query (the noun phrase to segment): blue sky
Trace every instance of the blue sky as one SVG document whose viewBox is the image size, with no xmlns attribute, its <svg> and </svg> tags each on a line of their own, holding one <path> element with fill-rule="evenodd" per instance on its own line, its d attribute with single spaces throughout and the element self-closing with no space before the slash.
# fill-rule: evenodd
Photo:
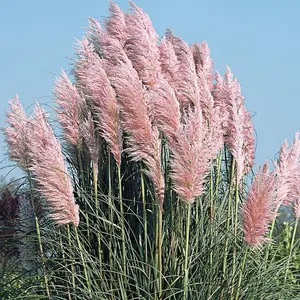
<svg viewBox="0 0 300 300">
<path fill-rule="evenodd" d="M 277 0 L 251 1 L 229 0 L 200 1 L 192 0 L 179 1 L 173 0 L 142 0 L 134 2 L 144 9 L 150 16 L 159 36 L 163 36 L 165 29 L 170 28 L 174 33 L 190 43 L 204 40 L 208 42 L 215 65 L 215 69 L 223 73 L 228 64 L 241 84 L 243 93 L 246 98 L 246 105 L 254 116 L 253 120 L 257 135 L 256 163 L 261 163 L 266 159 L 274 159 L 285 137 L 291 142 L 296 130 L 300 129 L 299 113 L 300 109 L 300 2 L 296 0 L 282 1 Z M 22 104 L 28 108 L 36 100 L 53 106 L 52 90 L 55 78 L 60 72 L 60 67 L 70 71 L 73 52 L 74 38 L 81 38 L 87 25 L 87 17 L 91 16 L 103 21 L 108 14 L 108 0 L 87 0 L 83 1 L 59 0 L 44 1 L 32 0 L 23 1 L 12 0 L 8 1 L 0 1 L 0 37 L 1 41 L 0 60 L 0 113 L 1 119 L 0 126 L 5 125 L 3 121 L 8 99 L 18 92 Z M 124 0 L 115 0 L 123 9 L 128 10 L 128 2 Z M 2 158 L 6 149 L 1 135 L 0 146 Z M 7 159 L 0 166 L 8 164 Z"/>
</svg>

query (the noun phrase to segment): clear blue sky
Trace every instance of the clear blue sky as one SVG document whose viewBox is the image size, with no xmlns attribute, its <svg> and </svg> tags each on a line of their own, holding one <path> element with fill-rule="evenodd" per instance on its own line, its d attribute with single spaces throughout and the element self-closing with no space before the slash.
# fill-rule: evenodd
<svg viewBox="0 0 300 300">
<path fill-rule="evenodd" d="M 291 141 L 296 130 L 300 129 L 300 17 L 300 1 L 296 0 L 283 1 L 275 0 L 254 0 L 250 1 L 230 0 L 199 1 L 195 0 L 142 0 L 134 2 L 149 14 L 159 35 L 163 35 L 166 28 L 172 29 L 174 33 L 190 43 L 204 40 L 208 42 L 215 65 L 215 69 L 223 73 L 226 65 L 230 66 L 240 81 L 248 109 L 255 114 L 253 119 L 257 135 L 257 163 L 261 163 L 266 159 L 273 159 L 285 138 Z M 87 17 L 91 16 L 103 21 L 108 14 L 108 0 L 87 0 L 83 1 L 59 0 L 44 1 L 32 0 L 11 0 L 9 1 L 0 1 L 0 37 L 1 41 L 0 70 L 0 95 L 1 127 L 5 125 L 3 121 L 8 99 L 18 93 L 24 106 L 28 107 L 37 99 L 44 103 L 53 104 L 52 91 L 55 75 L 60 73 L 60 67 L 69 70 L 71 64 L 69 58 L 73 56 L 74 38 L 81 38 L 87 25 Z M 128 3 L 124 0 L 115 0 L 124 9 L 128 9 Z M 1 153 L 5 153 L 5 147 L 1 136 Z M 2 165 L 7 164 L 6 160 Z"/>
</svg>

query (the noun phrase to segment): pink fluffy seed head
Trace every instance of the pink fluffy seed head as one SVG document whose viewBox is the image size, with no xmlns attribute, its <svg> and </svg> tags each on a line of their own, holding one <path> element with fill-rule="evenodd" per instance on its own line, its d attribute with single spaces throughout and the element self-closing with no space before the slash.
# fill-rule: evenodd
<svg viewBox="0 0 300 300">
<path fill-rule="evenodd" d="M 84 100 L 75 86 L 71 82 L 65 72 L 62 69 L 62 75 L 56 79 L 54 93 L 58 107 L 57 111 L 59 123 L 60 123 L 64 133 L 65 138 L 72 144 L 76 145 L 80 144 L 80 136 L 79 127 L 81 115 L 81 110 L 84 103 Z"/>
<path fill-rule="evenodd" d="M 127 38 L 125 44 L 125 51 L 132 63 L 133 67 L 134 67 L 143 83 L 148 86 L 153 86 L 157 80 L 160 72 L 158 42 L 158 37 L 156 32 L 148 15 L 140 8 L 130 1 L 133 13 L 125 15 L 127 32 Z"/>
<path fill-rule="evenodd" d="M 227 68 L 223 79 L 219 76 L 216 77 L 217 83 L 213 92 L 216 105 L 220 107 L 220 109 L 225 108 L 227 112 L 226 116 L 227 120 L 223 120 L 223 128 L 225 137 L 225 141 L 229 150 L 235 159 L 237 170 L 237 180 L 239 183 L 244 174 L 248 172 L 252 166 L 254 161 L 254 131 L 249 112 L 246 109 L 244 105 L 244 98 L 241 93 L 241 89 L 238 81 L 234 78 L 230 68 Z"/>
<path fill-rule="evenodd" d="M 276 171 L 278 179 L 277 191 L 276 206 L 276 212 L 282 204 L 289 205 L 294 203 L 288 195 L 296 195 L 293 191 L 295 187 L 295 182 L 298 182 L 299 171 L 300 153 L 300 149 L 299 132 L 296 132 L 293 143 L 290 148 L 286 139 L 281 147 L 278 160 L 275 164 Z"/>
<path fill-rule="evenodd" d="M 171 152 L 171 178 L 173 182 L 173 188 L 184 201 L 189 203 L 193 203 L 196 197 L 200 196 L 203 190 L 203 185 L 209 170 L 210 162 L 210 152 L 211 150 L 205 139 L 207 127 L 202 123 L 201 109 L 197 108 L 193 111 L 190 111 L 188 116 L 185 119 L 185 125 L 180 128 L 174 135 L 176 139 L 169 139 L 169 145 Z"/>
<path fill-rule="evenodd" d="M 159 137 L 159 133 L 156 127 L 152 126 L 148 111 L 148 107 L 145 99 L 143 87 L 137 73 L 130 64 L 123 64 L 111 69 L 110 80 L 116 91 L 121 111 L 120 115 L 121 119 L 122 127 L 129 135 L 127 139 L 127 148 L 125 149 L 134 161 L 143 161 L 147 167 L 147 174 L 153 182 L 155 189 L 158 202 L 161 209 L 163 205 L 163 200 L 164 182 L 161 169 L 161 143 Z"/>
<path fill-rule="evenodd" d="M 94 121 L 92 117 L 91 112 L 88 112 L 87 117 L 86 119 L 81 122 L 80 127 L 80 131 L 82 136 L 91 156 L 92 162 L 93 162 L 93 166 L 96 174 L 98 174 L 98 165 L 100 146 L 100 142 L 98 139 L 97 133 L 94 125 Z"/>
<path fill-rule="evenodd" d="M 179 63 L 176 56 L 172 43 L 169 41 L 164 37 L 160 43 L 159 46 L 159 60 L 161 68 L 162 76 L 167 80 L 171 87 L 175 89 L 176 87 L 176 78 L 179 67 Z"/>
<path fill-rule="evenodd" d="M 110 7 L 109 9 L 111 14 L 107 19 L 105 28 L 109 36 L 116 39 L 117 39 L 123 46 L 126 39 L 126 23 L 124 13 L 123 13 L 118 5 L 111 1 L 110 2 Z"/>
<path fill-rule="evenodd" d="M 100 130 L 100 133 L 107 142 L 114 157 L 119 166 L 121 163 L 122 141 L 122 134 L 119 116 L 119 108 L 117 102 L 116 94 L 110 83 L 109 79 L 103 67 L 102 60 L 97 57 L 94 60 L 89 66 L 86 73 L 86 86 L 92 102 L 97 120 L 97 124 Z"/>
<path fill-rule="evenodd" d="M 274 173 L 269 171 L 268 163 L 266 162 L 262 169 L 258 170 L 251 185 L 246 202 L 242 206 L 243 222 L 244 238 L 247 243 L 248 244 L 253 247 L 260 247 L 265 242 L 270 240 L 264 236 L 268 231 L 270 223 L 272 222 L 274 215 L 274 207 L 273 203 L 275 195 L 274 191 L 276 187 L 276 178 Z"/>
<path fill-rule="evenodd" d="M 153 124 L 158 127 L 161 132 L 169 139 L 173 137 L 175 132 L 177 132 L 181 125 L 180 120 L 181 117 L 179 104 L 176 98 L 175 94 L 173 90 L 169 84 L 164 78 L 160 77 L 156 85 L 152 89 L 148 91 L 146 95 L 148 99 L 150 110 L 150 118 Z"/>
<path fill-rule="evenodd" d="M 197 75 L 200 71 L 204 74 L 204 78 L 207 84 L 210 91 L 212 91 L 213 85 L 213 61 L 211 57 L 210 56 L 210 51 L 208 45 L 206 41 L 204 41 L 200 44 L 196 43 L 193 45 L 191 47 L 193 54 L 196 69 Z"/>
<path fill-rule="evenodd" d="M 196 106 L 199 101 L 200 103 L 199 94 L 198 80 L 197 76 L 194 61 L 192 52 L 189 46 L 181 39 L 177 37 L 173 36 L 171 32 L 166 32 L 166 39 L 172 43 L 179 65 L 175 83 L 175 92 L 178 99 L 180 103 L 182 108 L 185 109 L 191 106 Z"/>
<path fill-rule="evenodd" d="M 16 161 L 21 168 L 25 170 L 30 166 L 31 158 L 29 149 L 30 147 L 28 139 L 30 127 L 29 119 L 28 119 L 22 106 L 19 100 L 19 96 L 17 94 L 14 98 L 10 99 L 9 104 L 10 111 L 7 114 L 7 121 L 8 125 L 3 130 L 5 140 L 8 146 L 8 152 L 11 160 Z"/>
<path fill-rule="evenodd" d="M 50 214 L 57 224 L 63 224 L 72 223 L 77 227 L 79 223 L 79 214 L 78 207 L 75 203 L 72 184 L 68 174 L 66 165 L 63 158 L 59 141 L 55 137 L 52 129 L 48 123 L 45 116 L 45 111 L 37 104 L 34 110 L 33 118 L 31 123 L 32 127 L 31 134 L 29 135 L 30 149 L 32 157 L 32 164 L 30 168 L 33 174 L 38 190 L 45 199 L 50 209 Z"/>
</svg>

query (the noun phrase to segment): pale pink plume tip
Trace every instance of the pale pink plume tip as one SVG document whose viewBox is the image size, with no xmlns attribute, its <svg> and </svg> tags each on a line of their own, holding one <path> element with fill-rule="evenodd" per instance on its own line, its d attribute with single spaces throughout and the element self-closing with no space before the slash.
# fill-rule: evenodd
<svg viewBox="0 0 300 300">
<path fill-rule="evenodd" d="M 77 227 L 79 223 L 79 209 L 75 202 L 72 185 L 62 153 L 60 143 L 54 135 L 53 131 L 46 119 L 44 110 L 37 104 L 34 110 L 33 118 L 31 122 L 32 126 L 31 132 L 29 136 L 30 142 L 30 150 L 32 158 L 32 165 L 30 169 L 34 175 L 34 179 L 37 185 L 37 189 L 45 199 L 51 211 L 50 214 L 57 224 L 66 224 L 71 222 Z"/>
<path fill-rule="evenodd" d="M 256 247 L 260 247 L 265 242 L 269 240 L 265 236 L 268 231 L 270 223 L 272 222 L 274 215 L 274 204 L 276 184 L 276 178 L 274 172 L 270 172 L 267 162 L 266 162 L 263 167 L 256 172 L 254 179 L 248 193 L 247 201 L 242 205 L 243 223 L 244 237 L 246 242 L 251 246 Z"/>
</svg>

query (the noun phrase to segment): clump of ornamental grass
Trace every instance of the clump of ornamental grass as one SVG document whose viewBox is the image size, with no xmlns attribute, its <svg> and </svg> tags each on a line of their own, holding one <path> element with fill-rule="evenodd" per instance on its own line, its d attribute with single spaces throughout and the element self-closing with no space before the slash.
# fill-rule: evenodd
<svg viewBox="0 0 300 300">
<path fill-rule="evenodd" d="M 131 11 L 127 14 L 111 1 L 109 16 L 103 26 L 96 19 L 90 18 L 85 36 L 76 44 L 72 70 L 73 80 L 64 71 L 56 80 L 54 90 L 55 110 L 62 135 L 60 142 L 47 120 L 46 113 L 37 103 L 32 116 L 26 115 L 17 97 L 10 101 L 10 108 L 4 130 L 9 155 L 27 174 L 26 200 L 19 204 L 18 230 L 20 234 L 17 261 L 26 260 L 31 264 L 16 268 L 14 274 L 1 278 L 5 299 L 33 298 L 64 299 L 280 299 L 293 299 L 296 292 L 289 282 L 288 271 L 293 268 L 293 246 L 296 241 L 294 233 L 288 258 L 276 256 L 277 240 L 272 241 L 272 234 L 279 207 L 283 203 L 294 206 L 297 226 L 299 215 L 298 187 L 299 171 L 299 142 L 297 133 L 291 149 L 284 143 L 273 172 L 266 164 L 256 172 L 251 183 L 250 171 L 254 163 L 254 132 L 250 113 L 246 108 L 240 85 L 228 66 L 223 76 L 215 71 L 207 42 L 189 44 L 168 30 L 160 40 L 148 15 L 131 1 Z M 25 223 L 33 227 L 34 234 L 26 236 Z M 36 258 L 28 253 L 33 246 L 37 245 Z M 21 282 L 15 278 L 27 278 Z"/>
</svg>

